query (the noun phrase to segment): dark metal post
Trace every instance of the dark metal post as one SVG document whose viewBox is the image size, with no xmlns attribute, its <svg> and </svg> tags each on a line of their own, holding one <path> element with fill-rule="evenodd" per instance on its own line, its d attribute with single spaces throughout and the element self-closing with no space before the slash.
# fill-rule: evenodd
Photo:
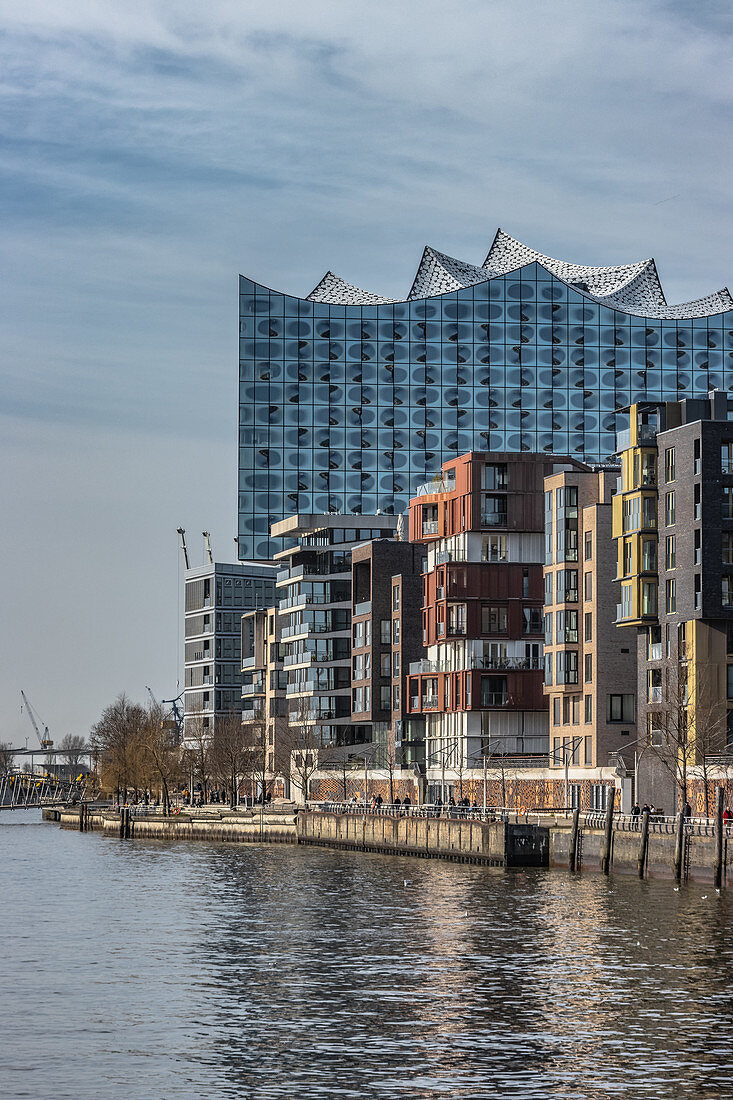
<svg viewBox="0 0 733 1100">
<path fill-rule="evenodd" d="M 606 810 L 604 845 L 602 854 L 601 867 L 604 874 L 608 875 L 610 871 L 612 846 L 613 819 L 615 799 L 615 787 L 611 787 L 608 794 L 608 798 Z"/>
<path fill-rule="evenodd" d="M 674 865 L 674 874 L 677 881 L 681 880 L 682 873 L 684 842 L 684 829 L 685 815 L 682 811 L 677 814 L 676 829 L 676 839 Z"/>
<path fill-rule="evenodd" d="M 716 796 L 715 837 L 715 869 L 714 882 L 716 889 L 721 889 L 723 878 L 723 808 L 724 792 L 722 786 L 718 786 Z"/>
<path fill-rule="evenodd" d="M 638 859 L 638 876 L 643 879 L 645 874 L 648 846 L 649 826 L 650 810 L 644 809 L 642 817 L 641 838 Z"/>
<path fill-rule="evenodd" d="M 569 868 L 571 872 L 575 872 L 577 865 L 577 858 L 580 809 L 576 808 L 573 813 L 569 857 Z"/>
</svg>

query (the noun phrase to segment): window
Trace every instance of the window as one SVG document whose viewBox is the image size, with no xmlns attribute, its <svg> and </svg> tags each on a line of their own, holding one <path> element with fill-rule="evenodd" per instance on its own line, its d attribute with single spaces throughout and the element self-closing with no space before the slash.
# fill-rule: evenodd
<svg viewBox="0 0 733 1100">
<path fill-rule="evenodd" d="M 647 636 L 647 660 L 660 660 L 662 656 L 661 625 L 654 625 L 649 628 Z"/>
<path fill-rule="evenodd" d="M 482 605 L 482 633 L 486 634 L 493 633 L 506 633 L 508 628 L 507 613 L 507 607 Z"/>
<path fill-rule="evenodd" d="M 699 483 L 694 484 L 694 520 L 698 521 L 701 517 L 701 487 Z"/>
<path fill-rule="evenodd" d="M 722 518 L 725 520 L 733 519 L 733 487 L 729 486 L 724 486 L 722 492 Z"/>
<path fill-rule="evenodd" d="M 670 570 L 676 568 L 676 535 L 666 536 L 665 545 L 665 569 Z"/>
<path fill-rule="evenodd" d="M 619 722 L 632 723 L 634 720 L 634 694 L 609 694 L 607 697 L 607 722 Z"/>
<path fill-rule="evenodd" d="M 588 684 L 592 683 L 592 654 L 589 653 L 584 656 L 584 682 Z"/>
<path fill-rule="evenodd" d="M 357 681 L 364 678 L 364 654 L 358 654 L 353 656 L 352 661 L 352 678 Z"/>
<path fill-rule="evenodd" d="M 556 682 L 559 684 L 578 684 L 578 653 L 574 650 L 567 651 L 558 651 L 556 654 L 556 667 L 557 675 Z"/>
<path fill-rule="evenodd" d="M 632 599 L 633 589 L 631 584 L 626 584 L 621 586 L 621 619 L 627 619 L 632 617 Z"/>
<path fill-rule="evenodd" d="M 584 720 L 586 724 L 592 723 L 592 695 L 586 694 L 584 697 Z"/>
<path fill-rule="evenodd" d="M 607 806 L 608 796 L 608 785 L 599 783 L 591 784 L 591 808 L 595 811 L 605 811 Z"/>
<path fill-rule="evenodd" d="M 523 632 L 531 634 L 541 634 L 543 629 L 542 612 L 542 608 L 538 607 L 529 608 L 525 607 L 523 610 Z"/>
<path fill-rule="evenodd" d="M 728 700 L 733 699 L 733 665 L 727 665 L 727 696 Z"/>
<path fill-rule="evenodd" d="M 675 448 L 669 448 L 665 450 L 665 481 L 668 483 L 676 481 L 676 463 Z"/>
<path fill-rule="evenodd" d="M 525 599 L 529 598 L 530 593 L 529 590 L 529 570 L 525 568 L 522 572 L 522 597 Z"/>
<path fill-rule="evenodd" d="M 563 697 L 563 724 L 565 725 L 570 724 L 571 718 L 571 698 L 567 695 Z"/>
<path fill-rule="evenodd" d="M 502 706 L 506 704 L 507 700 L 506 686 L 507 684 L 506 677 L 500 676 L 481 676 L 481 706 Z"/>
<path fill-rule="evenodd" d="M 483 498 L 482 515 L 482 524 L 485 526 L 506 526 L 507 522 L 507 497 L 488 494 L 484 494 Z"/>
<path fill-rule="evenodd" d="M 639 526 L 640 512 L 640 498 L 637 496 L 624 498 L 623 503 L 623 533 L 638 530 Z"/>
<path fill-rule="evenodd" d="M 728 565 L 733 565 L 733 533 L 729 532 L 723 532 L 722 537 L 722 563 Z"/>
<path fill-rule="evenodd" d="M 733 576 L 729 576 L 722 577 L 722 604 L 726 607 L 733 607 Z"/>
<path fill-rule="evenodd" d="M 569 569 L 564 571 L 565 595 L 566 602 L 578 602 L 578 569 Z M 560 574 L 557 575 L 559 579 Z"/>
<path fill-rule="evenodd" d="M 466 604 L 451 604 L 448 608 L 448 634 L 453 636 L 465 634 L 466 626 Z M 399 626 L 397 626 L 397 636 L 393 638 L 393 643 L 397 644 L 399 641 Z M 399 620 L 395 620 L 395 624 L 398 624 Z"/>
<path fill-rule="evenodd" d="M 390 698 L 391 696 L 390 685 L 380 687 L 380 709 L 387 712 L 390 708 Z"/>
<path fill-rule="evenodd" d="M 642 539 L 642 572 L 657 572 L 657 543 L 656 539 Z"/>
<path fill-rule="evenodd" d="M 392 655 L 392 667 L 393 665 L 392 673 L 393 677 L 399 677 L 400 673 L 400 650 L 395 650 Z"/>
<path fill-rule="evenodd" d="M 400 603 L 400 585 L 394 585 L 392 589 L 392 611 L 399 611 Z"/>
<path fill-rule="evenodd" d="M 662 702 L 662 669 L 647 669 L 647 703 L 657 704 Z"/>
<path fill-rule="evenodd" d="M 723 442 L 721 448 L 721 468 L 723 474 L 733 474 L 733 442 Z"/>
<path fill-rule="evenodd" d="M 657 525 L 657 507 L 656 498 L 647 496 L 643 498 L 642 513 L 642 524 L 645 529 L 656 529 Z"/>
<path fill-rule="evenodd" d="M 355 648 L 361 648 L 364 644 L 364 621 L 358 621 L 353 624 L 353 644 Z"/>
<path fill-rule="evenodd" d="M 553 700 L 553 725 L 558 727 L 561 723 L 561 697 L 557 696 Z"/>
<path fill-rule="evenodd" d="M 372 635 L 372 627 L 371 618 L 364 621 L 364 643 L 367 647 L 371 645 Z"/>
<path fill-rule="evenodd" d="M 668 579 L 666 582 L 666 614 L 676 613 L 676 579 Z"/>
<path fill-rule="evenodd" d="M 584 614 L 584 642 L 591 642 L 593 634 L 593 616 L 591 611 Z"/>
<path fill-rule="evenodd" d="M 482 469 L 482 488 L 485 490 L 507 490 L 508 486 L 507 473 L 507 464 L 495 464 L 493 465 L 485 465 Z"/>
<path fill-rule="evenodd" d="M 623 575 L 626 576 L 630 575 L 633 571 L 633 543 L 631 539 L 625 539 L 623 542 Z"/>
<path fill-rule="evenodd" d="M 549 571 L 545 573 L 544 581 L 545 591 L 545 604 L 550 606 L 553 602 L 553 573 Z"/>
<path fill-rule="evenodd" d="M 657 482 L 656 469 L 656 454 L 649 452 L 642 452 L 640 465 L 641 469 L 641 486 L 646 487 L 651 486 L 655 486 Z"/>
<path fill-rule="evenodd" d="M 551 612 L 544 615 L 544 641 L 546 645 L 553 645 L 553 622 L 554 616 Z"/>
<path fill-rule="evenodd" d="M 391 654 L 387 652 L 381 654 L 380 661 L 380 673 L 382 677 L 391 677 Z"/>
<path fill-rule="evenodd" d="M 702 605 L 701 586 L 701 574 L 697 573 L 694 576 L 694 606 L 695 610 L 700 610 Z"/>
<path fill-rule="evenodd" d="M 546 651 L 544 654 L 544 681 L 546 686 L 552 686 L 553 682 L 553 668 L 552 653 Z"/>
<path fill-rule="evenodd" d="M 592 532 L 585 532 L 584 539 L 584 560 L 588 561 L 592 560 L 592 545 L 593 541 L 592 536 Z"/>
<path fill-rule="evenodd" d="M 699 565 L 701 564 L 701 532 L 699 528 L 694 531 L 694 564 Z"/>
<path fill-rule="evenodd" d="M 675 491 L 666 492 L 665 501 L 665 523 L 668 527 L 674 525 L 676 521 L 676 495 Z"/>
<path fill-rule="evenodd" d="M 642 584 L 642 615 L 657 615 L 657 593 L 658 587 L 655 582 L 644 581 Z"/>
<path fill-rule="evenodd" d="M 390 644 L 391 636 L 391 624 L 390 620 L 381 620 L 380 625 L 380 640 L 382 644 Z"/>
<path fill-rule="evenodd" d="M 592 766 L 592 737 L 586 736 L 584 739 L 584 764 L 587 766 Z"/>
<path fill-rule="evenodd" d="M 392 645 L 398 645 L 400 641 L 400 618 L 396 618 L 392 620 Z"/>
<path fill-rule="evenodd" d="M 686 634 L 687 634 L 685 621 L 678 624 L 678 656 L 680 660 L 687 658 Z"/>
<path fill-rule="evenodd" d="M 499 535 L 493 534 L 484 538 L 482 544 L 482 558 L 486 561 L 503 561 L 507 560 L 507 539 L 505 535 Z"/>
<path fill-rule="evenodd" d="M 592 599 L 592 573 L 587 571 L 584 575 L 584 600 L 588 601 Z"/>
<path fill-rule="evenodd" d="M 580 721 L 580 696 L 572 696 L 572 721 L 576 726 Z"/>
<path fill-rule="evenodd" d="M 400 709 L 400 685 L 398 684 L 393 685 L 392 698 L 392 709 L 396 711 Z"/>
</svg>

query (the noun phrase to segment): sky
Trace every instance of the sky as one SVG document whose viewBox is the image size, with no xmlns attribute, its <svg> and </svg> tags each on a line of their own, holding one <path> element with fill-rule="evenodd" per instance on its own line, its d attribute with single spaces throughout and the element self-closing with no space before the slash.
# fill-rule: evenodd
<svg viewBox="0 0 733 1100">
<path fill-rule="evenodd" d="M 182 571 L 175 528 L 186 527 L 194 563 L 202 562 L 200 531 L 210 530 L 216 559 L 235 561 L 237 450 L 237 276 L 240 272 L 276 289 L 305 296 L 329 268 L 361 287 L 395 297 L 407 294 L 424 245 L 481 264 L 498 226 L 549 256 L 591 265 L 656 258 L 668 301 L 682 301 L 733 284 L 730 190 L 733 105 L 733 10 L 727 0 L 553 0 L 308 0 L 124 0 L 0 0 L 0 220 L 2 386 L 0 390 L 0 561 L 5 582 L 0 637 L 0 740 L 33 746 L 34 733 L 19 704 L 22 687 L 55 738 L 84 734 L 115 695 L 171 697 L 179 691 Z"/>
</svg>

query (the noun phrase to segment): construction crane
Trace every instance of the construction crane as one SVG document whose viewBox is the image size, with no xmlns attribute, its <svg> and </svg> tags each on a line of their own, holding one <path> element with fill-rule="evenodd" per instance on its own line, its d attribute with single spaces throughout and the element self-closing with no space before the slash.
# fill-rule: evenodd
<svg viewBox="0 0 733 1100">
<path fill-rule="evenodd" d="M 25 694 L 21 689 L 22 706 L 25 705 L 29 717 L 42 749 L 49 750 L 53 748 L 53 740 L 50 738 L 48 726 L 44 724 L 40 718 L 35 712 Z M 42 735 L 39 725 L 39 722 L 44 727 Z"/>
<path fill-rule="evenodd" d="M 210 533 L 207 531 L 202 532 L 204 543 L 204 555 L 205 559 L 204 564 L 213 564 L 213 558 L 210 540 Z"/>
<path fill-rule="evenodd" d="M 167 722 L 167 726 L 171 729 L 175 728 L 179 745 L 183 738 L 184 728 L 184 718 L 181 708 L 179 704 L 183 697 L 183 691 L 174 699 L 160 701 L 165 705 L 170 705 L 173 718 Z"/>
<path fill-rule="evenodd" d="M 150 687 L 146 685 L 146 689 L 154 706 L 158 707 L 158 701 L 152 691 Z"/>
<path fill-rule="evenodd" d="M 181 527 L 178 527 L 177 532 L 180 537 L 181 547 L 183 554 L 186 570 L 190 570 L 190 564 L 188 552 L 185 537 L 185 529 Z"/>
</svg>

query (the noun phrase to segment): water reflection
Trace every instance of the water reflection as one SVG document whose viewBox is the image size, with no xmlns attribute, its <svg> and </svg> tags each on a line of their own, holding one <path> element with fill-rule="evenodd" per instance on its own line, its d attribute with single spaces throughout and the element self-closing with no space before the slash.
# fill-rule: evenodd
<svg viewBox="0 0 733 1100">
<path fill-rule="evenodd" d="M 726 1095 L 729 1051 L 733 1035 L 730 988 L 732 953 L 726 934 L 731 902 L 711 888 L 689 887 L 541 871 L 512 871 L 349 853 L 277 847 L 132 843 L 38 827 L 8 828 L 0 819 L 0 862 L 7 885 L 2 925 L 4 968 L 0 981 L 3 1095 L 47 1098 L 49 1058 L 57 1098 L 97 1097 L 100 1083 L 131 1100 L 154 1097 L 365 1097 L 690 1097 Z"/>
</svg>

